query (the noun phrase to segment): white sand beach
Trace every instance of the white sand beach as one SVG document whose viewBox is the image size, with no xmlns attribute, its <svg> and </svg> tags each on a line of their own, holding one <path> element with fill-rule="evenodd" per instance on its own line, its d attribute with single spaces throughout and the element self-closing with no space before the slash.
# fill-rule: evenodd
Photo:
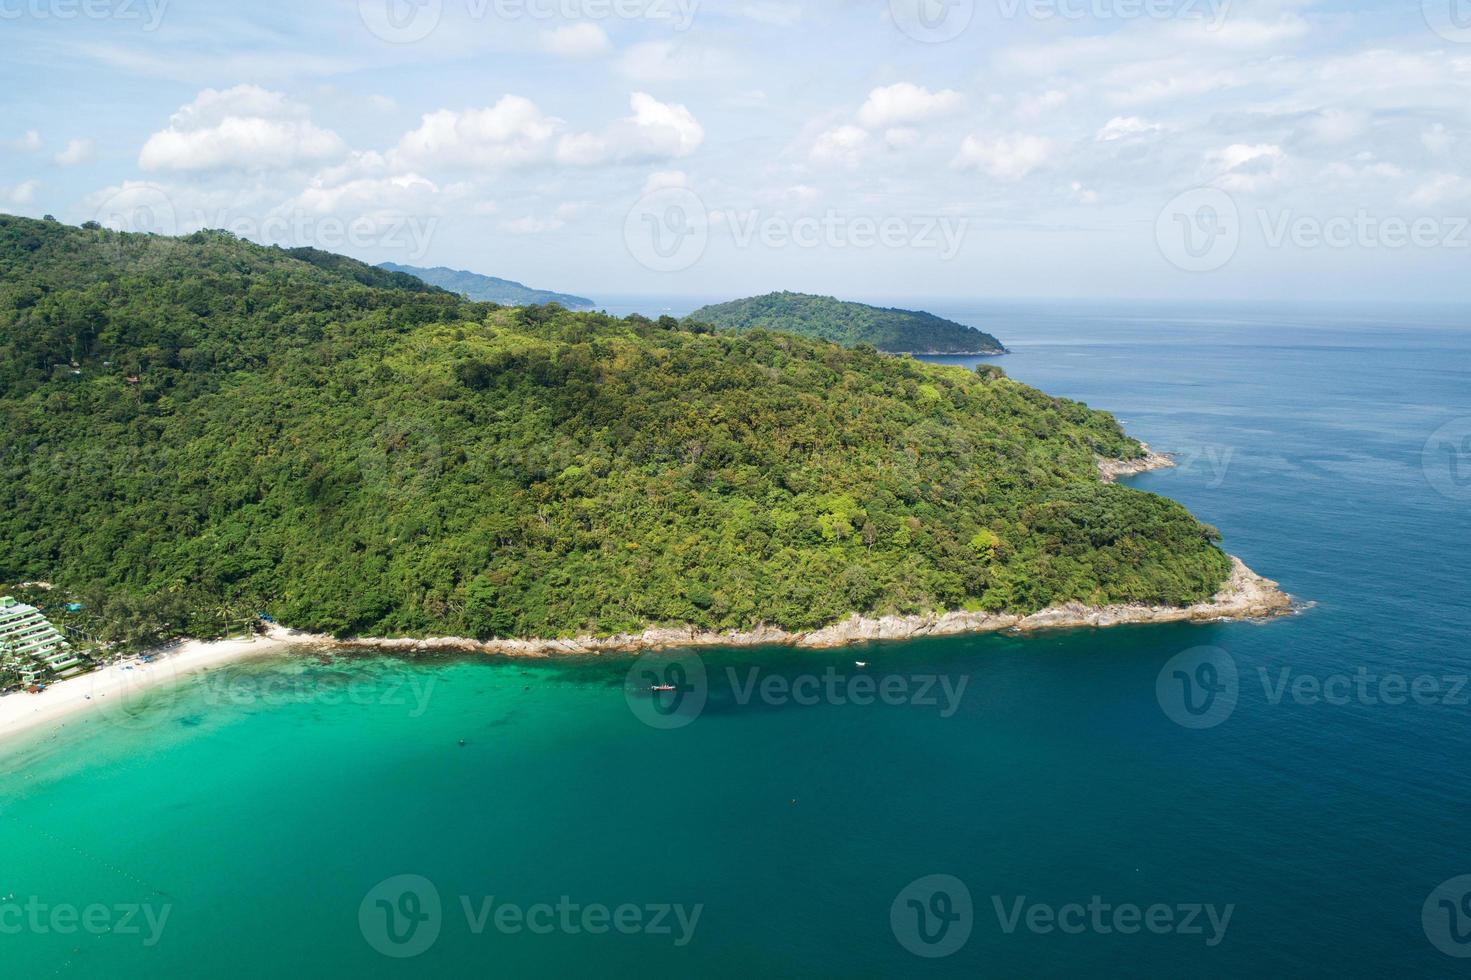
<svg viewBox="0 0 1471 980">
<path fill-rule="evenodd" d="M 133 656 L 92 673 L 54 683 L 38 694 L 19 692 L 0 697 L 0 742 L 8 741 L 20 733 L 48 728 L 56 729 L 103 712 L 141 693 L 224 665 L 298 645 L 314 644 L 321 638 L 276 626 L 255 638 L 208 641 L 185 640 Z"/>
</svg>

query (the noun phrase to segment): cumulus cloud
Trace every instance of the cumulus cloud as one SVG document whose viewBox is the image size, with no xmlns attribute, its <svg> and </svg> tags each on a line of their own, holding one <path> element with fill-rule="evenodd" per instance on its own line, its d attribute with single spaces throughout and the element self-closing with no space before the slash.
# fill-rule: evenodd
<svg viewBox="0 0 1471 980">
<path fill-rule="evenodd" d="M 949 89 L 934 92 L 912 83 L 903 82 L 892 85 L 873 89 L 858 113 L 858 122 L 866 128 L 878 129 L 908 125 L 956 112 L 963 106 L 964 100 L 960 93 Z"/>
<path fill-rule="evenodd" d="M 413 173 L 378 177 L 360 177 L 334 184 L 329 178 L 318 177 L 297 196 L 294 203 L 307 211 L 323 214 L 389 207 L 405 208 L 423 204 L 426 199 L 438 194 L 440 189 L 434 182 Z"/>
<path fill-rule="evenodd" d="M 632 162 L 682 157 L 693 153 L 704 141 L 704 129 L 684 105 L 660 102 L 647 93 L 636 92 L 629 97 L 632 115 L 615 121 L 600 132 L 569 132 L 565 120 L 545 114 L 535 103 L 521 96 L 506 95 L 492 107 L 459 111 L 443 109 L 423 116 L 420 126 L 403 137 L 389 156 L 400 170 L 441 166 L 480 167 L 516 167 L 551 161 L 574 166 L 589 166 L 612 162 Z"/>
<path fill-rule="evenodd" d="M 93 140 L 84 138 L 70 140 L 64 149 L 54 156 L 54 162 L 61 166 L 73 166 L 88 162 L 94 158 L 95 144 Z"/>
<path fill-rule="evenodd" d="M 42 141 L 38 131 L 33 129 L 28 131 L 18 138 L 6 141 L 5 145 L 9 148 L 19 151 L 28 152 L 38 152 L 42 147 Z"/>
<path fill-rule="evenodd" d="M 843 125 L 828 130 L 820 134 L 815 141 L 810 154 L 813 160 L 825 163 L 836 163 L 847 166 L 856 166 L 866 154 L 871 141 L 869 133 L 860 127 L 849 125 Z"/>
<path fill-rule="evenodd" d="M 531 100 L 515 95 L 505 95 L 492 106 L 460 111 L 445 109 L 425 114 L 418 128 L 404 135 L 389 156 L 406 170 L 429 166 L 496 167 L 524 165 L 547 159 L 563 124 L 562 120 L 545 115 Z"/>
<path fill-rule="evenodd" d="M 998 180 L 1009 181 L 1020 180 L 1047 162 L 1053 153 L 1054 143 L 1047 138 L 1024 134 L 1008 134 L 990 138 L 984 138 L 972 135 L 965 138 L 954 162 L 956 167 L 962 170 L 975 170 L 983 172 Z"/>
<path fill-rule="evenodd" d="M 692 154 L 703 142 L 705 134 L 702 126 L 684 105 L 660 102 L 648 93 L 636 92 L 630 96 L 631 116 L 616 121 L 600 134 L 571 134 L 562 138 L 557 147 L 556 158 L 560 163 L 585 166 L 608 162 L 632 162 L 683 157 Z"/>
<path fill-rule="evenodd" d="M 151 135 L 140 152 L 139 166 L 146 171 L 183 171 L 287 169 L 340 157 L 348 148 L 337 134 L 314 125 L 306 108 L 289 101 L 286 96 L 251 85 L 242 85 L 223 91 L 207 89 L 173 115 L 167 128 Z"/>
<path fill-rule="evenodd" d="M 588 22 L 579 22 L 543 32 L 541 36 L 541 45 L 544 51 L 563 57 L 576 58 L 592 57 L 612 49 L 611 41 L 605 31 L 598 25 Z"/>
</svg>

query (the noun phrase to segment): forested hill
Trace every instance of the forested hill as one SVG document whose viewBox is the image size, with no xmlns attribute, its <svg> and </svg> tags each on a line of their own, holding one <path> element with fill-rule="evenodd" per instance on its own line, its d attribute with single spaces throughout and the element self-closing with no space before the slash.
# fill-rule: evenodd
<svg viewBox="0 0 1471 980">
<path fill-rule="evenodd" d="M 1062 600 L 1184 603 L 1210 596 L 1229 571 L 1213 532 L 1172 501 L 1098 481 L 1094 458 L 1138 455 L 1111 416 L 1010 381 L 994 368 L 975 373 L 764 331 L 725 335 L 674 321 L 475 304 L 336 256 L 259 247 L 218 232 L 167 240 L 0 216 L 0 581 L 46 580 L 87 604 L 110 636 L 207 634 L 260 609 L 293 626 L 339 633 L 540 636 L 619 632 L 658 622 L 721 629 L 764 623 L 810 629 L 856 611 L 910 612 L 935 608 L 1037 609 Z"/>
<path fill-rule="evenodd" d="M 704 307 L 691 314 L 689 320 L 713 325 L 721 329 L 737 331 L 761 328 L 823 339 L 849 346 L 867 343 L 884 352 L 904 353 L 1005 354 L 1005 347 L 992 335 L 925 312 L 875 307 L 828 297 L 789 292 L 778 292 Z"/>
<path fill-rule="evenodd" d="M 384 262 L 379 268 L 414 276 L 428 283 L 465 296 L 470 299 L 517 306 L 537 304 L 557 303 L 570 309 L 592 309 L 595 305 L 592 300 L 585 297 L 528 287 L 518 282 L 445 267 L 425 268 Z"/>
</svg>

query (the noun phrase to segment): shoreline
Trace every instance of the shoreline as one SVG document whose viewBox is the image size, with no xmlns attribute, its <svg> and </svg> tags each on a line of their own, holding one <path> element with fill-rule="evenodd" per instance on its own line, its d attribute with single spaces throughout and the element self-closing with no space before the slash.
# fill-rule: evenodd
<svg viewBox="0 0 1471 980">
<path fill-rule="evenodd" d="M 899 616 L 866 617 L 858 614 L 817 630 L 793 632 L 774 626 L 759 626 L 751 630 L 715 633 L 676 627 L 654 627 L 639 633 L 602 637 L 586 636 L 558 639 L 479 640 L 459 637 L 402 638 L 357 637 L 327 640 L 333 648 L 375 650 L 400 653 L 455 652 L 528 657 L 637 653 L 683 647 L 725 647 L 786 646 L 798 649 L 833 649 L 861 643 L 1008 631 L 1028 633 L 1054 629 L 1099 628 L 1130 624 L 1270 619 L 1292 612 L 1292 597 L 1281 591 L 1276 582 L 1256 574 L 1237 557 L 1229 556 L 1233 567 L 1228 580 L 1212 599 L 1186 607 L 1121 604 L 1093 608 L 1076 602 L 1050 607 L 1029 615 L 957 611 Z"/>
<path fill-rule="evenodd" d="M 1140 442 L 1140 445 L 1144 452 L 1143 456 L 1126 460 L 1099 458 L 1097 464 L 1100 479 L 1105 483 L 1115 483 L 1120 479 L 1158 470 L 1172 468 L 1176 465 L 1172 454 L 1155 452 L 1148 444 Z"/>
<path fill-rule="evenodd" d="M 181 679 L 293 646 L 321 644 L 331 638 L 304 634 L 277 626 L 249 639 L 182 640 L 141 652 L 90 673 L 52 683 L 38 695 L 18 692 L 0 697 L 0 741 L 8 741 L 21 734 L 43 728 L 58 730 L 70 723 L 87 723 L 130 697 Z M 147 656 L 152 662 L 144 663 L 141 658 Z"/>
<path fill-rule="evenodd" d="M 1132 624 L 1270 619 L 1293 612 L 1292 599 L 1273 582 L 1253 572 L 1239 559 L 1231 555 L 1232 571 L 1226 585 L 1210 600 L 1185 607 L 1124 604 L 1093 608 L 1077 602 L 1051 607 L 1028 615 L 958 611 L 902 616 L 865 617 L 857 614 L 815 631 L 792 632 L 770 625 L 746 631 L 717 633 L 674 627 L 655 627 L 638 634 L 563 639 L 479 640 L 458 637 L 396 638 L 356 637 L 341 639 L 274 626 L 250 639 L 178 641 L 126 659 L 85 675 L 56 682 L 39 694 L 14 693 L 0 697 L 0 743 L 39 729 L 59 730 L 71 723 L 88 723 L 130 697 L 173 682 L 251 658 L 301 646 L 332 650 L 368 650 L 405 655 L 420 653 L 464 653 L 545 658 L 566 655 L 636 654 L 680 647 L 740 649 L 761 646 L 785 646 L 797 649 L 834 649 L 857 644 L 1009 631 L 1023 633 L 1079 628 L 1101 628 Z"/>
</svg>

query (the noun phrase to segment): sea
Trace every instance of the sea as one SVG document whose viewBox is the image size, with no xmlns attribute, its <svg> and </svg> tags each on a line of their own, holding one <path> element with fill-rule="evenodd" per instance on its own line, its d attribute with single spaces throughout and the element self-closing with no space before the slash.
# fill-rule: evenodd
<svg viewBox="0 0 1471 980">
<path fill-rule="evenodd" d="M 269 655 L 151 691 L 64 727 L 0 745 L 0 956 L 12 977 L 685 977 L 1444 976 L 1471 967 L 1471 648 L 1471 309 L 1444 307 L 937 302 L 893 297 L 995 333 L 1013 352 L 991 360 L 1017 379 L 1104 410 L 1179 465 L 1128 482 L 1179 501 L 1221 531 L 1226 548 L 1295 597 L 1295 615 L 1273 621 L 1158 625 L 945 638 L 818 652 L 775 648 L 539 660 L 473 657 Z M 688 312 L 688 301 L 644 297 L 611 309 Z"/>
</svg>

